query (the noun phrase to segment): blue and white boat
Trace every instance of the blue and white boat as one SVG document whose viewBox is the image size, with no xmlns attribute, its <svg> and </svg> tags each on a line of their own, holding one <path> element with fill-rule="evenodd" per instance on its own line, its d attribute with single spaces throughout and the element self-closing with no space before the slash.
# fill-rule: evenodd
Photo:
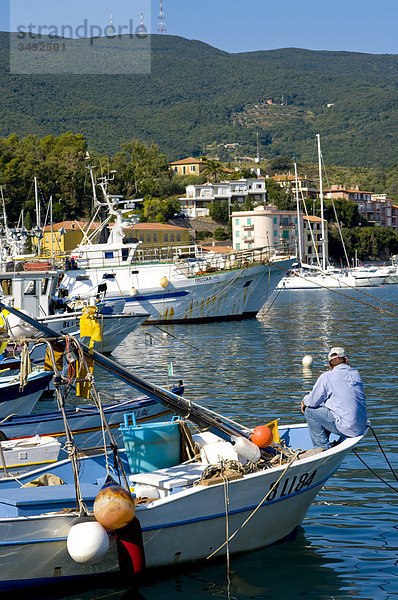
<svg viewBox="0 0 398 600">
<path fill-rule="evenodd" d="M 50 371 L 44 371 L 42 368 L 31 372 L 28 376 L 26 385 L 21 389 L 19 375 L 5 375 L 0 378 L 0 419 L 4 419 L 10 415 L 30 414 L 33 410 L 43 392 L 49 385 L 54 374 Z"/>
<path fill-rule="evenodd" d="M 318 492 L 333 475 L 348 452 L 360 441 L 361 437 L 347 439 L 329 450 L 316 454 L 307 452 L 312 446 L 306 425 L 290 425 L 280 428 L 281 438 L 286 446 L 284 463 L 251 472 L 236 473 L 236 478 L 220 477 L 208 485 L 203 475 L 207 468 L 221 467 L 214 455 L 214 444 L 220 445 L 220 457 L 233 451 L 233 446 L 227 451 L 225 439 L 210 433 L 195 434 L 192 439 L 202 448 L 201 457 L 197 462 L 181 463 L 150 472 L 130 474 L 129 479 L 132 490 L 150 490 L 152 498 L 142 498 L 136 508 L 135 515 L 141 527 L 146 566 L 149 569 L 193 562 L 226 552 L 226 520 L 231 534 L 228 542 L 230 554 L 248 551 L 274 543 L 288 536 L 301 522 Z M 7 590 L 44 583 L 60 584 L 70 578 L 121 571 L 120 545 L 116 541 L 122 530 L 109 533 L 109 548 L 105 555 L 83 563 L 75 562 L 68 553 L 67 540 L 70 530 L 80 519 L 79 511 L 74 510 L 76 498 L 71 467 L 66 460 L 58 465 L 52 465 L 51 473 L 61 474 L 66 484 L 47 487 L 20 487 L 13 481 L 0 485 L 0 589 Z M 85 503 L 89 510 L 88 518 L 94 520 L 91 508 L 104 480 L 106 472 L 97 457 L 86 458 L 82 469 L 81 492 Z M 213 466 L 206 459 L 206 447 L 212 445 Z M 227 513 L 225 506 L 226 493 L 229 499 Z"/>
</svg>

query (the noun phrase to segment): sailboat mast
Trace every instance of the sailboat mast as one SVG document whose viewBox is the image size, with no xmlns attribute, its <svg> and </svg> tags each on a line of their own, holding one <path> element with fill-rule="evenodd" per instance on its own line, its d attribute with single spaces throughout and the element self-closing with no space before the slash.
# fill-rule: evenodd
<svg viewBox="0 0 398 600">
<path fill-rule="evenodd" d="M 324 211 L 323 183 L 322 180 L 322 163 L 320 141 L 320 134 L 317 134 L 318 150 L 319 179 L 320 199 L 321 224 L 321 232 L 322 254 L 322 270 L 325 271 L 326 269 L 326 260 L 325 249 L 326 243 L 325 234 Z"/>
<path fill-rule="evenodd" d="M 37 177 L 34 177 L 35 193 L 35 206 L 36 210 L 37 230 L 38 248 L 38 252 L 39 256 L 41 252 L 41 241 L 40 237 L 41 231 L 40 205 L 40 204 L 38 196 L 38 192 Z"/>
<path fill-rule="evenodd" d="M 301 231 L 300 214 L 299 191 L 298 193 L 298 182 L 297 165 L 295 161 L 294 165 L 295 171 L 295 176 L 296 198 L 297 216 L 298 238 L 298 257 L 301 264 L 303 252 L 302 243 Z"/>
</svg>

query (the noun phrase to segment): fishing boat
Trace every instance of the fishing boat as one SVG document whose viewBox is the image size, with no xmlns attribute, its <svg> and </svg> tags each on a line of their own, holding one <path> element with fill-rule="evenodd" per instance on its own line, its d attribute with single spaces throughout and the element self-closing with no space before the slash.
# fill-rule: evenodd
<svg viewBox="0 0 398 600">
<path fill-rule="evenodd" d="M 3 375 L 0 379 L 0 419 L 3 419 L 13 414 L 30 414 L 33 410 L 43 392 L 49 385 L 53 377 L 53 373 L 42 369 L 38 369 L 31 372 L 27 377 L 26 385 L 21 386 L 20 375 Z"/>
<path fill-rule="evenodd" d="M 56 294 L 60 276 L 58 272 L 46 269 L 41 270 L 9 272 L 0 273 L 0 296 L 5 304 L 15 306 L 37 318 L 39 322 L 45 323 L 56 332 L 62 331 L 80 338 L 80 322 L 83 311 L 87 306 L 88 302 L 78 310 L 71 312 L 66 310 L 66 306 L 62 302 L 57 303 Z M 118 301 L 107 301 L 93 306 L 96 310 L 96 318 L 98 319 L 101 331 L 101 340 L 94 341 L 94 348 L 101 352 L 110 353 L 131 333 L 137 329 L 150 315 L 144 310 L 132 311 L 127 314 L 123 313 L 124 303 L 123 299 Z M 45 349 L 43 345 L 41 348 L 36 347 L 31 359 L 38 361 L 44 358 Z M 3 327 L 7 325 L 7 318 L 1 318 L 0 323 Z M 86 343 L 89 339 L 83 336 L 82 341 Z"/>
<path fill-rule="evenodd" d="M 348 452 L 360 441 L 360 437 L 347 439 L 329 450 L 316 454 L 309 450 L 312 446 L 306 425 L 281 426 L 279 432 L 286 457 L 265 468 L 256 468 L 234 452 L 234 445 L 213 433 L 194 434 L 192 438 L 201 450 L 201 458 L 196 462 L 180 463 L 149 472 L 129 474 L 130 488 L 135 501 L 135 522 L 139 522 L 142 539 L 141 554 L 147 568 L 167 567 L 204 560 L 212 555 L 221 556 L 227 545 L 231 554 L 253 550 L 279 541 L 290 534 L 302 521 L 316 495 L 334 473 Z M 8 488 L 0 483 L 0 589 L 6 590 L 39 584 L 60 582 L 64 579 L 113 572 L 126 573 L 124 549 L 132 544 L 128 527 L 109 532 L 109 548 L 104 554 L 98 553 L 85 562 L 77 562 L 69 555 L 67 541 L 73 526 L 81 522 L 81 514 L 76 508 L 76 494 L 69 460 L 51 464 L 51 475 L 61 474 L 64 485 L 32 487 L 18 487 L 14 480 L 8 479 Z M 88 510 L 86 518 L 94 523 L 93 506 L 106 476 L 105 468 L 94 456 L 83 459 L 81 493 Z M 129 575 L 133 575 L 137 569 L 135 559 L 130 557 Z M 42 474 L 38 471 L 30 474 L 31 479 L 37 479 Z M 231 470 L 227 459 L 236 456 Z M 226 522 L 231 538 L 226 540 Z M 23 475 L 22 481 L 27 481 L 29 475 Z"/>
<path fill-rule="evenodd" d="M 96 360 L 98 365 L 135 388 L 146 393 L 181 418 L 146 428 L 146 436 L 127 414 L 121 426 L 128 466 L 121 480 L 129 488 L 124 490 L 113 481 L 109 482 L 110 471 L 107 447 L 101 455 L 88 452 L 86 458 L 76 455 L 69 438 L 70 460 L 51 465 L 51 473 L 56 477 L 62 473 L 60 485 L 21 487 L 13 480 L 0 484 L 0 589 L 9 590 L 45 583 L 60 583 L 71 578 L 114 572 L 130 576 L 142 572 L 144 568 L 170 567 L 218 556 L 227 551 L 232 554 L 252 550 L 282 540 L 300 524 L 318 492 L 333 475 L 346 455 L 364 436 L 333 440 L 333 447 L 325 451 L 313 450 L 307 425 L 261 426 L 261 432 L 270 431 L 259 443 L 256 432 L 210 410 L 140 378 L 109 358 L 82 346 L 82 351 Z M 118 497 L 117 519 L 107 503 L 115 501 Z M 52 332 L 43 325 L 35 323 L 43 335 L 50 337 Z M 114 476 L 120 472 L 123 462 L 119 461 Z M 38 480 L 38 471 L 29 474 Z"/>
<path fill-rule="evenodd" d="M 104 202 L 97 201 L 98 207 L 108 210 L 108 218 L 114 219 L 108 239 L 103 243 L 92 243 L 92 238 L 87 236 L 73 252 L 59 287 L 58 297 L 74 310 L 85 303 L 101 300 L 121 300 L 125 302 L 124 313 L 138 310 L 150 312 L 149 322 L 183 323 L 205 321 L 240 319 L 255 316 L 275 289 L 277 284 L 294 261 L 295 248 L 291 249 L 292 254 L 278 253 L 277 249 L 268 247 L 242 251 L 233 250 L 220 254 L 204 251 L 200 245 L 143 248 L 141 242 L 126 243 L 122 213 L 119 207 L 120 197 L 108 195 L 107 180 L 103 179 L 100 184 Z M 100 227 L 106 226 L 106 220 Z"/>
</svg>

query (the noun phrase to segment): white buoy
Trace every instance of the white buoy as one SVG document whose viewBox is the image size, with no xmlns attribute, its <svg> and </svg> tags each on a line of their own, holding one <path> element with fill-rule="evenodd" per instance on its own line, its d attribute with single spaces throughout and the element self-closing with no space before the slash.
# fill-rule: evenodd
<svg viewBox="0 0 398 600">
<path fill-rule="evenodd" d="M 78 523 L 72 526 L 69 532 L 67 540 L 67 549 L 72 559 L 78 563 L 86 563 L 90 561 L 98 561 L 105 555 L 109 548 L 109 541 L 108 534 L 102 525 L 96 521 L 85 521 L 87 522 Z"/>
<path fill-rule="evenodd" d="M 33 326 L 24 321 L 19 317 L 11 313 L 6 316 L 8 330 L 11 337 L 17 339 L 21 337 L 30 337 L 34 335 L 37 331 Z M 24 310 L 19 311 L 33 318 L 33 314 L 28 311 Z"/>
<path fill-rule="evenodd" d="M 311 355 L 305 355 L 302 360 L 302 363 L 303 367 L 307 367 L 307 368 L 312 366 L 313 364 L 313 359 Z"/>
</svg>

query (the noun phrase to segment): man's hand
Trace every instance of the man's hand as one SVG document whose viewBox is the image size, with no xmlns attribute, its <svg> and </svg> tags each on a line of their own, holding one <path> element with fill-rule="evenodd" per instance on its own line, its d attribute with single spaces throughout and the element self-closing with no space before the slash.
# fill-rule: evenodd
<svg viewBox="0 0 398 600">
<path fill-rule="evenodd" d="M 301 410 L 303 414 L 305 414 L 305 410 L 306 406 L 304 403 L 304 400 L 302 400 L 301 403 Z"/>
</svg>

